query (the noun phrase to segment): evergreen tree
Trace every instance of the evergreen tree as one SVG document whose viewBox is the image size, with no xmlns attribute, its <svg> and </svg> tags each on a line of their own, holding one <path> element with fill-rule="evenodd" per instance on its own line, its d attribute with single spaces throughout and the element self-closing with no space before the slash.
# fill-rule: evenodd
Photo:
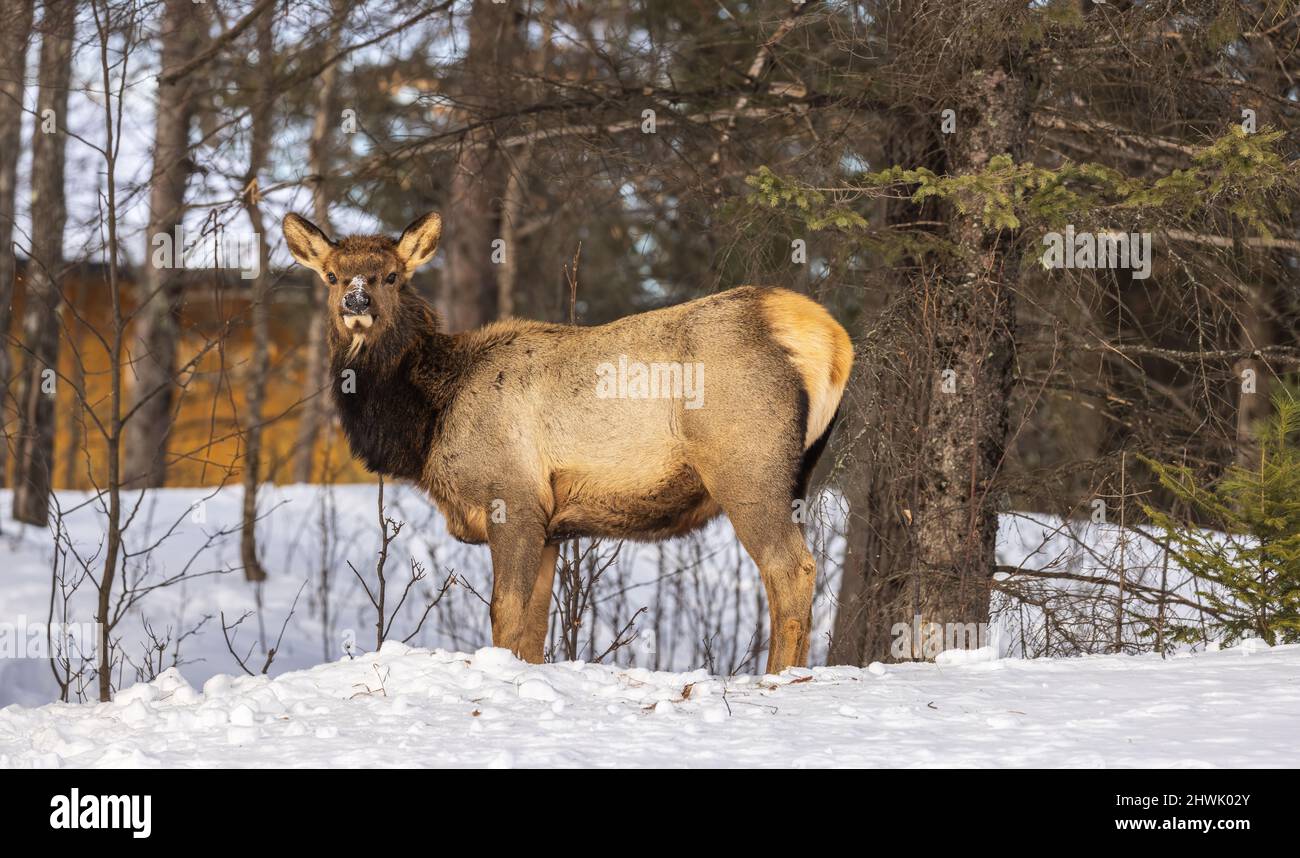
<svg viewBox="0 0 1300 858">
<path fill-rule="evenodd" d="M 1260 437 L 1261 454 L 1256 468 L 1232 467 L 1212 486 L 1198 485 L 1189 468 L 1144 458 L 1164 487 L 1221 528 L 1221 532 L 1198 527 L 1149 506 L 1145 511 L 1164 532 L 1166 543 L 1174 558 L 1194 577 L 1208 613 L 1218 619 L 1225 644 L 1256 635 L 1271 644 L 1300 642 L 1300 399 L 1295 392 L 1283 389 L 1273 396 L 1274 413 Z M 1175 630 L 1175 639 L 1190 640 L 1200 631 L 1186 626 Z"/>
</svg>

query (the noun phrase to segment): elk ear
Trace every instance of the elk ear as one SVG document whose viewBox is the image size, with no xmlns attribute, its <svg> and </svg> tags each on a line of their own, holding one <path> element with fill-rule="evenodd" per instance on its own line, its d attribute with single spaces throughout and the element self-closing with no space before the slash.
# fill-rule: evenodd
<svg viewBox="0 0 1300 858">
<path fill-rule="evenodd" d="M 396 251 L 398 255 L 404 262 L 408 274 L 427 262 L 436 251 L 442 228 L 442 222 L 439 214 L 430 212 L 417 219 L 406 228 L 398 241 Z"/>
<path fill-rule="evenodd" d="M 298 215 L 290 213 L 283 219 L 282 228 L 288 249 L 294 258 L 300 263 L 316 272 L 320 276 L 324 276 L 323 263 L 334 245 L 318 227 Z"/>
</svg>

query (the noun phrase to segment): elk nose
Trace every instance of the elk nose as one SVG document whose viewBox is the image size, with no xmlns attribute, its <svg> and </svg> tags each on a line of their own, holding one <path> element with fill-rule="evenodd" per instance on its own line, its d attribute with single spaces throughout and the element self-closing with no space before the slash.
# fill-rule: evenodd
<svg viewBox="0 0 1300 858">
<path fill-rule="evenodd" d="M 360 289 L 354 289 L 345 294 L 343 301 L 343 306 L 346 311 L 352 314 L 357 315 L 366 312 L 370 304 L 370 300 L 366 292 Z"/>
</svg>

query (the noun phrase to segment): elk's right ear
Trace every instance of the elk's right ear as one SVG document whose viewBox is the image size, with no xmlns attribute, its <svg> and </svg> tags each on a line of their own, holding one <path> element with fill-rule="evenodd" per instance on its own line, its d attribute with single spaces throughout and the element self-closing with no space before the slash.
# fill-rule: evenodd
<svg viewBox="0 0 1300 858">
<path fill-rule="evenodd" d="M 324 277 L 323 263 L 334 245 L 318 227 L 296 214 L 291 213 L 284 218 L 282 227 L 287 246 L 293 257 L 300 263 Z"/>
</svg>

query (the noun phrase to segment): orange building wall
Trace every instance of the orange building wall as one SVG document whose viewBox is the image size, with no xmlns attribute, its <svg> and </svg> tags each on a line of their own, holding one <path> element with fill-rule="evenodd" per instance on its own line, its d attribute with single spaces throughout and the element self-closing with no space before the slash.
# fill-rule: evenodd
<svg viewBox="0 0 1300 858">
<path fill-rule="evenodd" d="M 214 339 L 229 319 L 230 333 L 201 359 L 187 387 L 177 395 L 179 408 L 168 445 L 169 458 L 179 456 L 169 468 L 167 485 L 208 485 L 239 481 L 240 426 L 245 417 L 248 366 L 252 351 L 247 284 L 233 275 L 216 275 L 187 284 L 181 322 L 183 333 L 177 363 L 184 365 Z M 111 358 L 96 332 L 110 343 L 114 332 L 111 295 L 105 276 L 92 269 L 65 277 L 57 400 L 54 486 L 85 489 L 104 484 L 108 448 L 100 430 L 80 406 L 74 385 L 84 385 L 85 397 L 106 425 L 111 409 Z M 306 295 L 307 283 L 281 280 L 272 304 L 270 361 L 271 368 L 264 411 L 262 474 L 272 482 L 292 481 L 301 400 L 311 392 L 305 381 L 305 345 L 311 308 Z M 374 477 L 353 460 L 333 420 L 331 406 L 328 430 L 313 448 L 313 480 L 341 482 L 373 481 Z M 18 276 L 12 335 L 21 339 L 23 277 Z M 136 291 L 132 283 L 123 284 L 124 312 L 131 313 Z M 127 407 L 132 376 L 128 365 L 124 371 L 123 410 Z M 126 351 L 134 346 L 134 324 L 127 325 Z M 11 401 L 7 402 L 9 434 L 16 432 Z M 22 361 L 21 349 L 11 348 L 16 372 Z"/>
</svg>

